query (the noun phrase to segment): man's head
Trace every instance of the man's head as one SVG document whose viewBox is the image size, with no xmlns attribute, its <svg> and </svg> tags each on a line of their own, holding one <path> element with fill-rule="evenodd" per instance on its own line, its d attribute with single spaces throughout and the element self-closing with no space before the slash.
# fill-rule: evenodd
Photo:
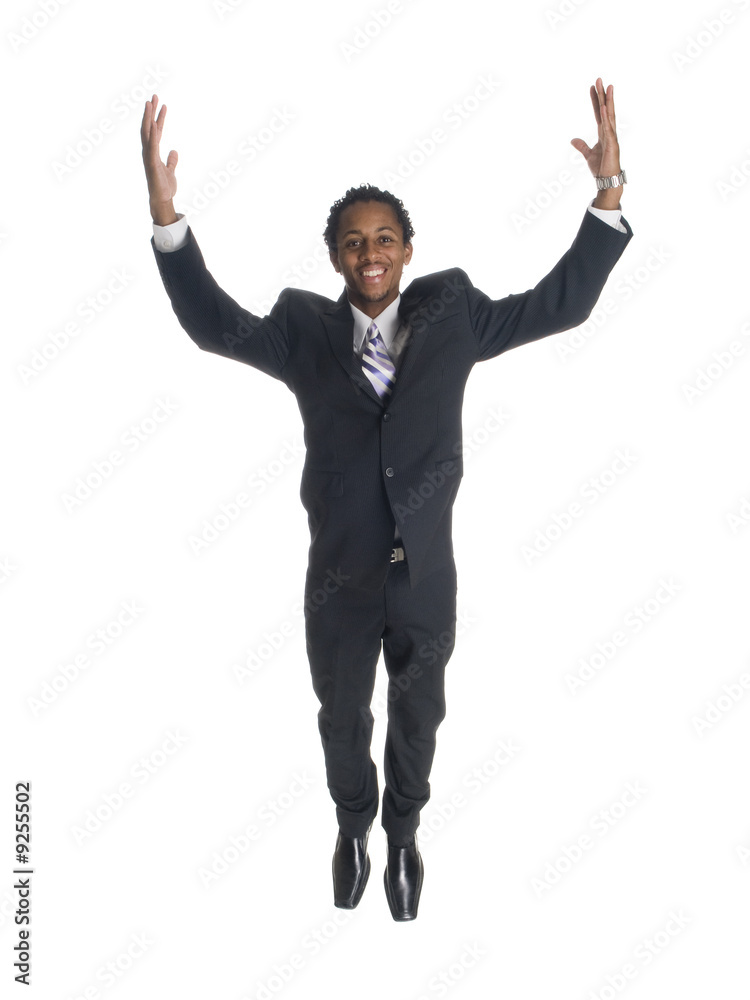
<svg viewBox="0 0 750 1000">
<path fill-rule="evenodd" d="M 415 234 L 410 219 L 401 201 L 389 192 L 370 185 L 350 189 L 331 208 L 324 236 L 333 266 L 344 278 L 350 302 L 373 319 L 397 298 L 403 266 L 409 263 L 412 253 L 411 237 Z"/>
</svg>

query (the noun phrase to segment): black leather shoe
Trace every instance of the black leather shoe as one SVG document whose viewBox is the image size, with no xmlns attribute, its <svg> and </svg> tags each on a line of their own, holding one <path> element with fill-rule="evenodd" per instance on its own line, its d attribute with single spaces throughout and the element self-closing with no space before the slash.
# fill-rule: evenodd
<svg viewBox="0 0 750 1000">
<path fill-rule="evenodd" d="M 416 919 L 424 872 L 422 859 L 417 846 L 416 835 L 412 843 L 405 847 L 394 847 L 389 842 L 387 850 L 387 864 L 384 876 L 386 895 L 393 920 L 399 921 Z"/>
<path fill-rule="evenodd" d="M 370 872 L 370 860 L 367 851 L 367 843 L 372 824 L 363 836 L 355 838 L 346 836 L 339 832 L 333 857 L 332 865 L 334 889 L 334 905 L 339 908 L 352 909 L 358 905 L 364 891 Z"/>
</svg>

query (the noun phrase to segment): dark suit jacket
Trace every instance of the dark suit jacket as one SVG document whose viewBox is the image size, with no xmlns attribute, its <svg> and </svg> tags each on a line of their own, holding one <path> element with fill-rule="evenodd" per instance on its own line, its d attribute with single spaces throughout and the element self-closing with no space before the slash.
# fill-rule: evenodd
<svg viewBox="0 0 750 1000">
<path fill-rule="evenodd" d="M 474 364 L 540 338 L 578 326 L 588 318 L 611 271 L 633 234 L 625 219 L 623 234 L 587 211 L 571 247 L 535 288 L 494 301 L 476 288 L 458 267 L 418 278 L 403 291 L 399 313 L 412 326 L 391 397 L 385 404 L 377 397 L 353 353 L 353 318 L 345 290 L 337 302 L 309 291 L 285 288 L 268 316 L 261 318 L 249 313 L 219 287 L 207 268 L 191 229 L 185 247 L 162 254 L 151 240 L 160 274 L 180 324 L 200 348 L 250 365 L 282 381 L 295 395 L 302 415 L 307 453 L 301 483 L 301 498 L 308 515 L 311 538 L 309 565 L 310 577 L 324 579 L 334 572 L 357 588 L 379 588 L 384 582 L 393 545 L 394 523 L 398 524 L 407 557 L 411 586 L 452 559 L 451 514 L 462 475 L 462 403 L 465 384 Z"/>
</svg>

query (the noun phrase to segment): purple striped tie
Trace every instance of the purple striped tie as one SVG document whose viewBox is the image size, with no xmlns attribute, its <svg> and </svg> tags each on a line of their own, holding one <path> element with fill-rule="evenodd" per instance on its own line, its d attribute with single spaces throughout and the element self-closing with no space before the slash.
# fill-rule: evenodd
<svg viewBox="0 0 750 1000">
<path fill-rule="evenodd" d="M 395 381 L 395 369 L 376 324 L 372 322 L 367 332 L 367 341 L 362 360 L 362 368 L 372 384 L 378 396 L 382 399 L 391 394 Z"/>
</svg>

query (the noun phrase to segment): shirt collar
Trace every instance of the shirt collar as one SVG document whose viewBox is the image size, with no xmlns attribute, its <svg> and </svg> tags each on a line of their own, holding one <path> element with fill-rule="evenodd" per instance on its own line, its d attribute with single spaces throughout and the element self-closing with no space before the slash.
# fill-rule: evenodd
<svg viewBox="0 0 750 1000">
<path fill-rule="evenodd" d="M 390 347 L 398 331 L 401 322 L 398 312 L 401 297 L 400 293 L 395 300 L 374 319 L 384 341 L 386 348 Z M 354 320 L 354 347 L 357 351 L 361 348 L 368 329 L 373 319 L 349 302 Z"/>
</svg>

